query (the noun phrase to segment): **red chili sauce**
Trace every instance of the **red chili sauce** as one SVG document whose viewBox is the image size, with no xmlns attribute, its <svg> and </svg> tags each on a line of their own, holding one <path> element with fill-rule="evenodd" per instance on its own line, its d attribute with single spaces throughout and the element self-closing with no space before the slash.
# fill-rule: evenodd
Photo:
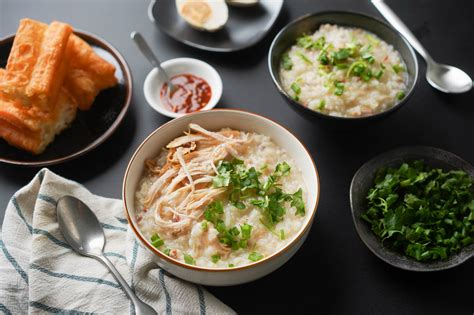
<svg viewBox="0 0 474 315">
<path fill-rule="evenodd" d="M 189 113 L 197 111 L 201 109 L 207 105 L 212 95 L 210 85 L 202 78 L 189 74 L 182 74 L 171 77 L 170 79 L 173 84 L 178 87 L 169 98 L 168 95 L 168 87 L 165 83 L 160 91 L 160 95 L 162 102 L 167 108 L 176 113 Z"/>
</svg>

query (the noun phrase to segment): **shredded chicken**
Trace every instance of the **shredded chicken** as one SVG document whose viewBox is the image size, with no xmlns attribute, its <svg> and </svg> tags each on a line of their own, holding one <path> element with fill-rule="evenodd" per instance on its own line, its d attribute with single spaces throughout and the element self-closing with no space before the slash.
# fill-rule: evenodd
<svg viewBox="0 0 474 315">
<path fill-rule="evenodd" d="M 175 237 L 189 233 L 193 223 L 201 219 L 207 206 L 213 201 L 219 198 L 226 190 L 225 188 L 213 188 L 212 179 L 217 173 L 216 163 L 221 160 L 244 155 L 250 140 L 248 134 L 236 130 L 226 129 L 216 132 L 209 131 L 196 124 L 189 124 L 190 131 L 170 142 L 166 147 L 168 151 L 165 165 L 160 165 L 155 161 L 147 161 L 146 165 L 153 182 L 145 198 L 144 206 L 153 212 L 155 221 L 162 237 Z M 219 242 L 216 238 L 211 241 L 207 239 L 207 233 L 202 233 L 196 247 L 200 250 L 209 244 L 216 247 L 221 254 L 226 255 L 231 251 Z"/>
</svg>

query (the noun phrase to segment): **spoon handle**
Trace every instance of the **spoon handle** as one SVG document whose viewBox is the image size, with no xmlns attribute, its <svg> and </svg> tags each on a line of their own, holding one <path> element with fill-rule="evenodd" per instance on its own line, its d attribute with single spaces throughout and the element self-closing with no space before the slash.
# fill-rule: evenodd
<svg viewBox="0 0 474 315">
<path fill-rule="evenodd" d="M 159 60 L 153 52 L 143 37 L 139 32 L 134 31 L 130 35 L 132 39 L 136 44 L 139 49 L 142 53 L 154 67 L 158 68 L 159 72 L 159 76 L 160 74 L 164 80 L 170 84 L 170 82 L 169 78 L 166 73 L 162 68 L 160 64 L 162 63 Z"/>
<path fill-rule="evenodd" d="M 411 31 L 391 9 L 383 0 L 371 0 L 372 3 L 385 19 L 398 31 L 403 35 L 412 46 L 425 60 L 429 64 L 433 62 L 433 59 Z"/>
<path fill-rule="evenodd" d="M 114 277 L 120 284 L 123 289 L 134 305 L 136 315 L 154 315 L 158 313 L 150 306 L 139 299 L 123 278 L 119 272 L 106 256 L 102 255 L 94 256 L 94 257 L 106 266 L 111 272 Z"/>
</svg>

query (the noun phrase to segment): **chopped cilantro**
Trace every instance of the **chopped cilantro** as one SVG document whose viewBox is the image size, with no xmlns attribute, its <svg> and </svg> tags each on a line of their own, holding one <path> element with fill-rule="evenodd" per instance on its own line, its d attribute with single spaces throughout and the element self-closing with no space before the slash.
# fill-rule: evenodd
<svg viewBox="0 0 474 315">
<path fill-rule="evenodd" d="M 459 252 L 462 247 L 473 243 L 474 231 L 474 193 L 472 189 L 474 181 L 466 172 L 457 170 L 446 171 L 426 166 L 423 161 L 404 163 L 397 168 L 380 169 L 376 175 L 373 186 L 366 196 L 368 203 L 367 209 L 360 217 L 368 222 L 375 235 L 382 241 L 384 245 L 416 260 L 424 262 L 446 259 L 450 255 Z"/>
</svg>

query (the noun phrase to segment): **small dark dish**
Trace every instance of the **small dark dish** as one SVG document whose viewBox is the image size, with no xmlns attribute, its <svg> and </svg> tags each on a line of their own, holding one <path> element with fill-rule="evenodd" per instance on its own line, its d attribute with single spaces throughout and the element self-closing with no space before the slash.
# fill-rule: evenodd
<svg viewBox="0 0 474 315">
<path fill-rule="evenodd" d="M 132 93 L 132 77 L 126 61 L 112 45 L 94 35 L 80 31 L 73 32 L 89 43 L 98 54 L 117 68 L 115 74 L 118 80 L 118 85 L 101 92 L 96 98 L 90 110 L 86 111 L 78 111 L 76 118 L 70 126 L 59 134 L 41 155 L 33 155 L 8 145 L 4 140 L 0 138 L 0 162 L 25 166 L 44 166 L 58 164 L 78 157 L 90 151 L 102 143 L 112 135 L 122 121 L 129 107 Z M 0 67 L 5 68 L 14 38 L 14 34 L 0 40 Z"/>
<path fill-rule="evenodd" d="M 420 146 L 413 146 L 411 147 L 404 147 L 384 153 L 372 159 L 366 163 L 357 171 L 352 180 L 350 190 L 350 200 L 354 225 L 359 236 L 368 248 L 379 258 L 393 266 L 403 269 L 413 271 L 437 271 L 452 268 L 461 264 L 474 256 L 474 244 L 464 247 L 459 253 L 449 256 L 447 260 L 442 260 L 434 262 L 418 262 L 405 256 L 384 247 L 380 241 L 372 231 L 368 223 L 363 220 L 360 216 L 367 208 L 366 196 L 373 184 L 376 173 L 381 167 L 396 167 L 405 162 L 422 159 L 428 165 L 446 170 L 458 169 L 464 171 L 474 179 L 474 167 L 459 157 L 449 152 L 436 148 Z"/>
<path fill-rule="evenodd" d="M 152 0 L 149 6 L 148 15 L 150 20 L 156 24 L 160 29 L 168 35 L 176 40 L 193 47 L 204 50 L 218 52 L 231 52 L 241 50 L 252 46 L 256 44 L 266 35 L 273 25 L 279 15 L 283 5 L 283 0 L 261 0 L 258 5 L 249 7 L 239 7 L 229 6 L 229 18 L 225 26 L 221 29 L 215 32 L 207 32 L 194 29 L 183 20 L 179 15 L 177 11 L 175 1 L 162 1 Z"/>
<path fill-rule="evenodd" d="M 297 19 L 286 26 L 279 32 L 273 41 L 269 50 L 268 61 L 269 70 L 274 83 L 281 95 L 285 98 L 289 105 L 304 117 L 313 118 L 321 118 L 325 120 L 344 122 L 353 121 L 366 121 L 385 116 L 393 112 L 398 109 L 407 102 L 413 91 L 417 81 L 418 75 L 418 62 L 414 51 L 404 37 L 390 26 L 381 21 L 369 16 L 356 13 L 346 12 L 331 11 L 327 12 L 315 13 L 303 16 Z M 399 52 L 406 66 L 408 77 L 406 95 L 404 99 L 388 110 L 373 115 L 355 118 L 330 116 L 310 109 L 294 100 L 281 86 L 280 71 L 281 57 L 286 50 L 296 42 L 296 38 L 302 35 L 303 33 L 310 34 L 314 33 L 320 26 L 326 23 L 334 24 L 342 26 L 359 28 L 373 33 L 392 46 Z"/>
</svg>

